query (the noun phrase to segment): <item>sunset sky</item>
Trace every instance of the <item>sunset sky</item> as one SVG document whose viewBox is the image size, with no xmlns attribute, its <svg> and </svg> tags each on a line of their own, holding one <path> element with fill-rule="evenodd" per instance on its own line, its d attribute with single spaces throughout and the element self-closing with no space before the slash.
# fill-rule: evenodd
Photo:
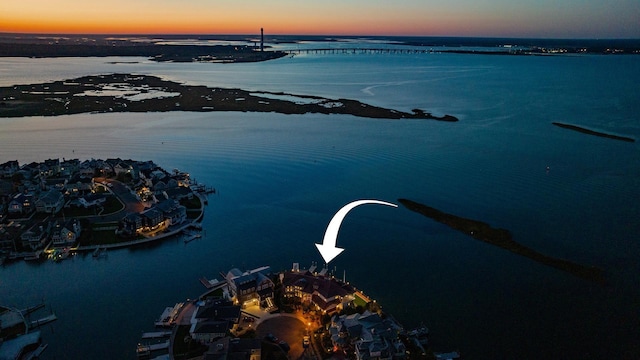
<svg viewBox="0 0 640 360">
<path fill-rule="evenodd" d="M 257 34 L 262 26 L 267 34 L 364 35 L 467 36 L 571 38 L 640 38 L 640 0 L 419 0 L 384 1 L 380 0 L 327 0 L 319 1 L 297 0 L 244 1 L 234 0 L 53 0 L 0 0 L 0 32 L 136 34 Z"/>
</svg>

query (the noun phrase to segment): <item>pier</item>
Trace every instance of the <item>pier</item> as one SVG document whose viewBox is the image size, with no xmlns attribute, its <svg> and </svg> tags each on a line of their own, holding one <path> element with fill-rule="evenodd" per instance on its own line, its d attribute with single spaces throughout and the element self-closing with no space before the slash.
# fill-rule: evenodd
<svg viewBox="0 0 640 360">
<path fill-rule="evenodd" d="M 37 320 L 31 321 L 30 326 L 30 328 L 36 328 L 46 324 L 57 320 L 57 317 L 54 313 L 43 318 Z"/>
<path fill-rule="evenodd" d="M 171 336 L 172 332 L 173 331 L 158 331 L 156 332 L 144 332 L 142 335 L 142 339 L 154 339 L 167 337 Z"/>
</svg>

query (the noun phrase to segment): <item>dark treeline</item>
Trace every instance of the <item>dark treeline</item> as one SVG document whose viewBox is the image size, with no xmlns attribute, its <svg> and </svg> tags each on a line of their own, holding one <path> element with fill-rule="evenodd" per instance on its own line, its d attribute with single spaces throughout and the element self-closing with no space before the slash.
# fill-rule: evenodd
<svg viewBox="0 0 640 360">
<path fill-rule="evenodd" d="M 127 42 L 126 44 L 109 45 L 105 44 L 68 44 L 18 43 L 0 43 L 0 57 L 34 57 L 38 58 L 49 57 L 80 57 L 133 56 L 148 57 L 158 61 L 170 61 L 183 62 L 217 60 L 232 62 L 239 62 L 262 61 L 281 57 L 287 55 L 281 52 L 269 51 L 261 52 L 250 46 L 217 45 L 213 46 L 178 45 L 135 44 Z"/>
</svg>

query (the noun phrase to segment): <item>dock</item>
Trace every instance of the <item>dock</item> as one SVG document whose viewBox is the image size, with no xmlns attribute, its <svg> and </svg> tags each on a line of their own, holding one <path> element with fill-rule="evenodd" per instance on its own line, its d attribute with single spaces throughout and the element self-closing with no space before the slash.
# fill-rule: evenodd
<svg viewBox="0 0 640 360">
<path fill-rule="evenodd" d="M 19 310 L 19 312 L 23 315 L 27 315 L 32 313 L 36 311 L 45 307 L 45 304 L 43 303 L 36 305 L 28 308 Z"/>
<path fill-rule="evenodd" d="M 202 284 L 208 289 L 211 289 L 217 285 L 218 285 L 219 281 L 217 279 L 209 280 L 205 278 L 207 277 L 203 277 L 199 279 Z"/>
<path fill-rule="evenodd" d="M 92 257 L 97 258 L 106 255 L 107 249 L 106 247 L 97 247 L 94 251 L 92 255 Z"/>
<path fill-rule="evenodd" d="M 184 303 L 178 303 L 172 307 L 166 307 L 163 312 L 160 318 L 155 323 L 155 327 L 172 327 L 175 323 L 175 319 L 181 308 L 183 307 Z"/>
<path fill-rule="evenodd" d="M 150 344 L 144 345 L 139 343 L 136 350 L 138 358 L 139 357 L 146 357 L 150 356 L 151 352 L 156 351 L 162 350 L 166 350 L 169 348 L 170 344 L 170 340 L 161 343 L 155 344 Z"/>
<path fill-rule="evenodd" d="M 172 332 L 173 331 L 158 331 L 156 332 L 144 332 L 142 335 L 142 339 L 154 339 L 167 337 L 171 336 Z"/>
<path fill-rule="evenodd" d="M 57 317 L 54 313 L 43 318 L 37 320 L 31 321 L 30 326 L 30 328 L 36 328 L 46 324 L 57 320 Z"/>
</svg>

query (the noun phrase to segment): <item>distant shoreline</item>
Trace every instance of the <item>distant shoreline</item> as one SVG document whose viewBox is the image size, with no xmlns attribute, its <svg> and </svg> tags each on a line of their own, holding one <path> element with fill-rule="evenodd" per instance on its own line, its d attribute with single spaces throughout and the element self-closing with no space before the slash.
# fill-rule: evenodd
<svg viewBox="0 0 640 360">
<path fill-rule="evenodd" d="M 433 36 L 379 36 L 315 35 L 265 35 L 264 51 L 259 51 L 259 35 L 152 34 L 109 35 L 87 34 L 36 34 L 0 33 L 0 57 L 59 57 L 118 56 L 144 56 L 156 61 L 174 61 L 179 62 L 208 61 L 215 56 L 216 61 L 237 62 L 262 61 L 279 58 L 287 54 L 283 51 L 272 51 L 268 44 L 334 43 L 339 45 L 335 49 L 345 49 L 344 43 L 361 40 L 371 43 L 384 44 L 391 49 L 398 50 L 410 47 L 417 51 L 468 54 L 504 55 L 604 54 L 640 54 L 640 39 L 554 39 Z"/>
</svg>

